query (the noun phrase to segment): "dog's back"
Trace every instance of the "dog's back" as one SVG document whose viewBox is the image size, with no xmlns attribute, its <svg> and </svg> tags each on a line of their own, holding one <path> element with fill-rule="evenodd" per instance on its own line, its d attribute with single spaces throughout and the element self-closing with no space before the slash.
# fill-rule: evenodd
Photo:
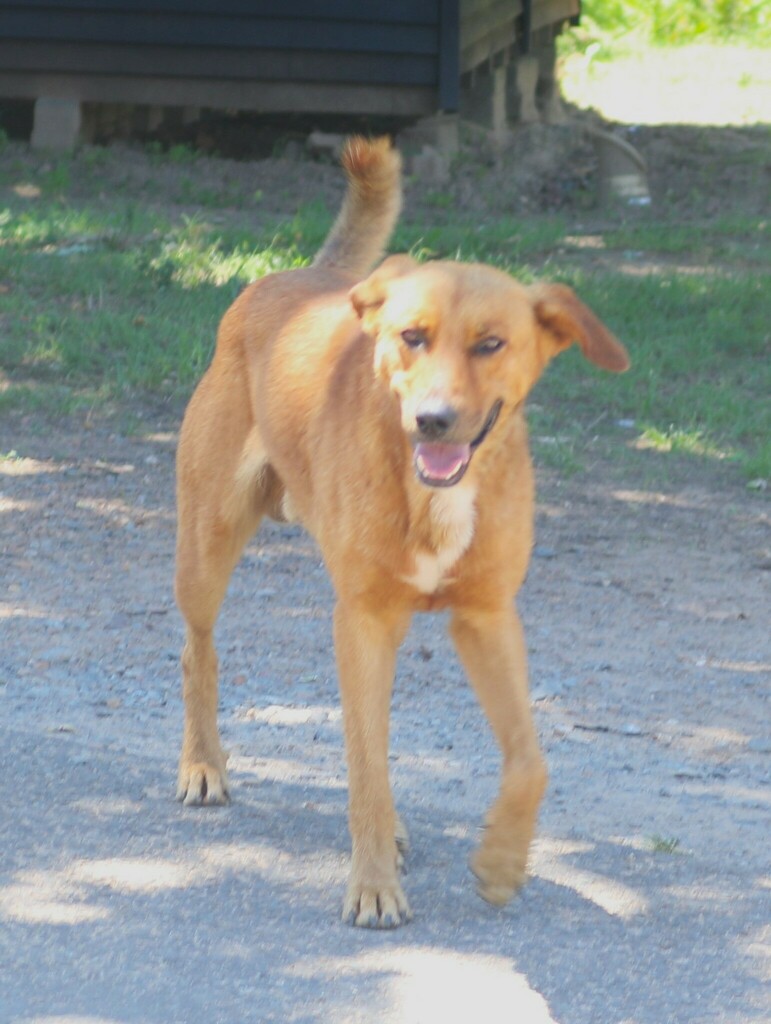
<svg viewBox="0 0 771 1024">
<path fill-rule="evenodd" d="M 383 254 L 401 209 L 401 157 L 386 137 L 370 140 L 357 135 L 347 141 L 340 159 L 349 183 L 340 211 L 325 241 L 310 266 L 268 275 L 247 287 L 225 313 L 219 328 L 213 368 L 219 363 L 236 364 L 243 379 L 254 370 L 261 377 L 264 367 L 262 349 L 281 333 L 286 337 L 288 325 L 294 320 L 321 318 L 324 324 L 300 333 L 307 335 L 310 351 L 298 353 L 299 359 L 325 355 L 314 350 L 311 335 L 315 335 L 317 347 L 334 331 L 329 320 L 351 319 L 352 309 L 348 296 L 350 287 L 367 275 Z"/>
</svg>

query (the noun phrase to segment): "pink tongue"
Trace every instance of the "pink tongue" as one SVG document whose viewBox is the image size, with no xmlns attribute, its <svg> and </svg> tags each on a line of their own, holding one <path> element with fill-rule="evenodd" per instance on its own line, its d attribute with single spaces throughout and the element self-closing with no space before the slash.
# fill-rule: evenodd
<svg viewBox="0 0 771 1024">
<path fill-rule="evenodd" d="M 445 480 L 454 476 L 469 459 L 471 454 L 470 445 L 459 445 L 436 443 L 419 443 L 415 449 L 415 456 L 420 469 L 427 478 Z"/>
</svg>

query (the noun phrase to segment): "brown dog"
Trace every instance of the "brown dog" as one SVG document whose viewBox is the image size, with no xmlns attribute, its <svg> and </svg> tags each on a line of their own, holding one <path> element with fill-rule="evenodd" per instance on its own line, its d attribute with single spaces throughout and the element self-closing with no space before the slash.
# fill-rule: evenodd
<svg viewBox="0 0 771 1024">
<path fill-rule="evenodd" d="M 399 849 L 407 839 L 394 808 L 388 777 L 389 707 L 396 654 L 414 611 L 451 609 L 451 635 L 503 753 L 502 784 L 473 864 L 482 897 L 498 905 L 509 899 L 524 879 L 528 853 L 547 776 L 529 709 L 525 645 L 513 601 L 527 569 L 532 540 L 533 482 L 524 414 L 524 399 L 550 359 L 576 340 L 589 361 L 618 372 L 629 366 L 625 349 L 567 287 L 546 284 L 526 289 L 498 269 L 447 262 L 418 264 L 405 255 L 388 258 L 366 279 L 389 237 L 400 208 L 400 161 L 387 140 L 348 142 L 342 159 L 350 184 L 339 219 L 312 267 L 271 275 L 247 288 L 224 315 L 212 363 L 190 402 L 181 431 L 178 459 L 178 540 L 176 594 L 188 628 L 183 656 L 185 723 L 177 796 L 187 804 L 223 803 L 228 797 L 226 758 L 217 731 L 217 661 L 211 634 L 232 570 L 263 515 L 301 520 L 318 541 L 337 593 L 334 629 L 348 761 L 352 867 L 342 917 L 360 926 L 392 927 L 411 917 L 398 875 Z"/>
</svg>

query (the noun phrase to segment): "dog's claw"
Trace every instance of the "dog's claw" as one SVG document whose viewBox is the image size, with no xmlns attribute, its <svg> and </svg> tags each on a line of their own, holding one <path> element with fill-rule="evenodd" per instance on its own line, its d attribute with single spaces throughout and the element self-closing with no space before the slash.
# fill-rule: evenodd
<svg viewBox="0 0 771 1024">
<path fill-rule="evenodd" d="M 359 927 L 374 929 L 393 929 L 411 920 L 412 914 L 406 898 L 399 884 L 395 882 L 379 890 L 352 886 L 347 894 L 343 911 L 343 921 L 347 924 Z"/>
<path fill-rule="evenodd" d="M 409 852 L 409 836 L 401 818 L 397 814 L 396 821 L 395 837 L 396 847 L 396 863 L 397 871 L 407 874 L 407 870 L 406 859 Z"/>
<path fill-rule="evenodd" d="M 227 777 L 224 771 L 219 770 L 210 764 L 201 762 L 180 770 L 176 799 L 186 806 L 212 806 L 229 804 L 230 798 Z"/>
</svg>

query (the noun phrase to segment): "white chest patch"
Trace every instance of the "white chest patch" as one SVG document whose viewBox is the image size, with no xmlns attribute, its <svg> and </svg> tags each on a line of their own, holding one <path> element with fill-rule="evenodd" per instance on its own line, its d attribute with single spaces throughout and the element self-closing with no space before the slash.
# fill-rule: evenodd
<svg viewBox="0 0 771 1024">
<path fill-rule="evenodd" d="M 415 553 L 416 572 L 405 578 L 407 582 L 423 593 L 430 594 L 438 589 L 453 566 L 467 549 L 473 538 L 475 522 L 475 503 L 476 491 L 474 487 L 462 483 L 446 490 L 439 490 L 431 497 L 430 508 L 433 528 L 437 541 L 435 551 L 421 550 Z"/>
</svg>

